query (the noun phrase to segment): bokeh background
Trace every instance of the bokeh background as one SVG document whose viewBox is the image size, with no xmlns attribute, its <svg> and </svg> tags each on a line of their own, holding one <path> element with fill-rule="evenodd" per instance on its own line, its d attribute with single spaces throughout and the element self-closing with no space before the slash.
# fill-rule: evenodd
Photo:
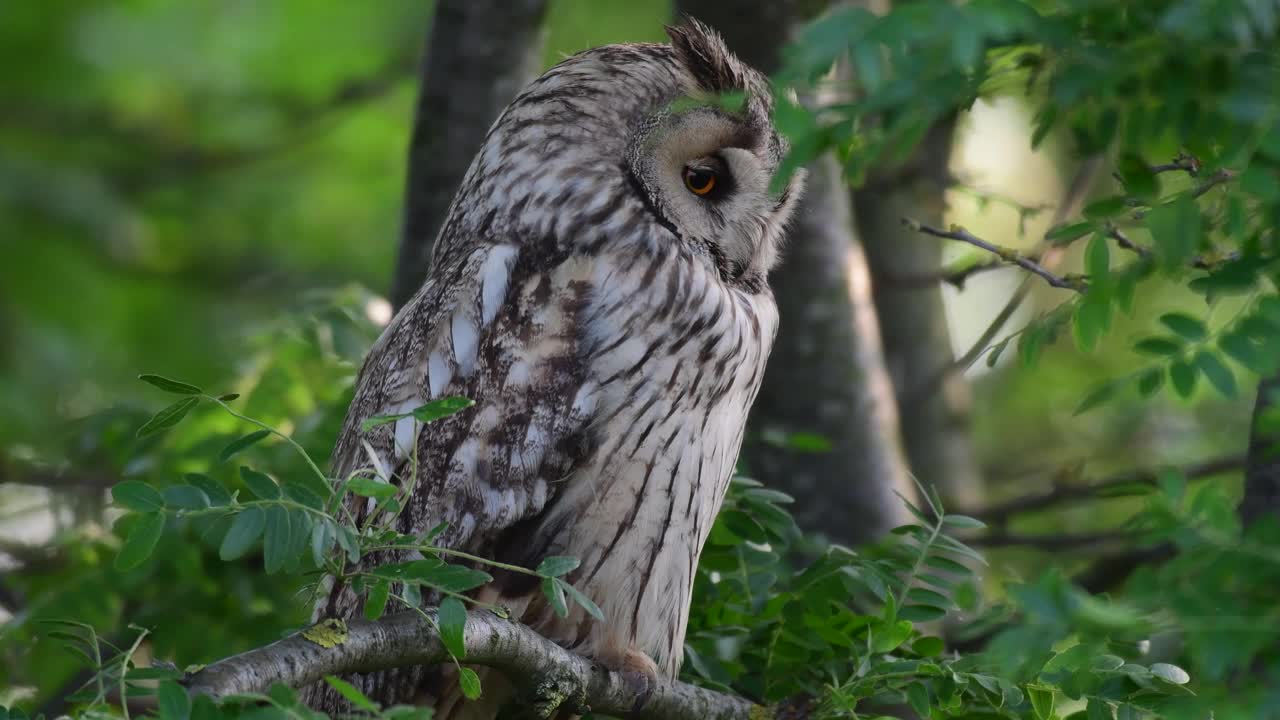
<svg viewBox="0 0 1280 720">
<path fill-rule="evenodd" d="M 317 460 L 327 457 L 359 358 L 391 315 L 388 296 L 402 220 L 407 147 L 432 3 L 420 0 L 351 3 L 303 1 L 51 0 L 0 3 L 0 591 L 0 704 L 23 696 L 45 702 L 76 675 L 75 659 L 35 642 L 34 620 L 44 616 L 73 617 L 119 633 L 129 621 L 155 628 L 156 655 L 202 661 L 269 639 L 305 616 L 288 583 L 217 564 L 193 537 L 146 569 L 121 574 L 110 567 L 115 546 L 105 489 L 123 477 L 228 472 L 207 459 L 244 428 L 223 415 L 197 413 L 188 428 L 162 439 L 134 441 L 132 431 L 169 399 L 135 379 L 149 371 L 246 398 L 244 411 L 295 433 Z M 991 367 L 979 359 L 958 387 L 959 431 L 970 445 L 977 472 L 957 497 L 974 506 L 1024 494 L 1063 479 L 1244 453 L 1253 387 L 1227 399 L 1202 386 L 1190 400 L 1124 398 L 1084 417 L 1072 414 L 1082 395 L 1098 381 L 1138 366 L 1130 341 L 1153 330 L 1150 311 L 1204 307 L 1198 297 L 1172 286 L 1140 298 L 1151 305 L 1119 318 L 1111 339 L 1089 354 L 1076 350 L 1067 333 L 1033 369 L 1006 353 Z M 1015 100 L 979 104 L 958 119 L 949 165 L 957 185 L 947 192 L 946 218 L 1012 247 L 1030 247 L 1042 236 L 1078 167 L 1057 135 L 1030 151 L 1031 113 Z M 673 7 L 653 0 L 552 0 L 545 20 L 544 67 L 582 48 L 619 41 L 661 41 Z M 1078 506 L 1021 520 L 1009 532 L 1069 538 L 1065 544 L 994 549 L 992 572 L 1022 577 L 1049 559 L 1075 569 L 1088 560 L 1065 552 L 1093 547 L 1087 533 L 1117 523 L 1141 501 L 1121 499 L 1109 504 Z M 1022 280 L 1020 271 L 1002 268 L 943 291 L 949 343 L 955 356 L 967 350 Z M 1038 286 L 1009 327 L 1014 328 L 1062 302 L 1063 293 Z M 948 264 L 980 257 L 959 244 L 943 248 Z M 256 461 L 285 463 L 281 448 L 263 447 Z M 1238 478 L 1222 477 L 1223 493 L 1237 493 Z M 1213 310 L 1225 318 L 1234 310 L 1229 301 Z"/>
</svg>

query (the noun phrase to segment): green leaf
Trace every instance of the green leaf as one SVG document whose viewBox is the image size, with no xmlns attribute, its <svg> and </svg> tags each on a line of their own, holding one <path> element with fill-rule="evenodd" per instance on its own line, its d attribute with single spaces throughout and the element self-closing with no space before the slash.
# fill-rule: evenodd
<svg viewBox="0 0 1280 720">
<path fill-rule="evenodd" d="M 926 565 L 937 570 L 966 575 L 971 574 L 970 568 L 952 559 L 937 555 L 929 555 L 925 561 Z"/>
<path fill-rule="evenodd" d="M 1085 261 L 1085 271 L 1092 282 L 1105 282 L 1110 273 L 1110 259 L 1108 239 L 1104 234 L 1096 232 L 1086 248 Z"/>
<path fill-rule="evenodd" d="M 1074 314 L 1074 335 L 1079 348 L 1087 352 L 1092 351 L 1096 346 L 1098 341 L 1111 326 L 1111 295 L 1105 283 L 1093 284 L 1076 306 Z"/>
<path fill-rule="evenodd" d="M 535 571 L 541 575 L 554 577 L 561 576 L 575 569 L 581 564 L 578 558 L 566 556 L 551 556 L 544 559 L 539 565 Z"/>
<path fill-rule="evenodd" d="M 246 466 L 240 466 L 239 471 L 240 475 L 251 493 L 256 497 L 263 500 L 277 500 L 282 497 L 281 490 L 274 480 L 269 476 Z"/>
<path fill-rule="evenodd" d="M 1149 164 L 1136 154 L 1126 153 L 1120 157 L 1118 164 L 1118 171 L 1127 193 L 1141 200 L 1150 200 L 1158 197 L 1160 192 L 1160 183 L 1157 175 L 1151 171 Z"/>
<path fill-rule="evenodd" d="M 927 688 L 923 683 L 916 681 L 907 686 L 907 698 L 910 705 L 918 717 L 925 718 L 930 717 L 930 696 Z"/>
<path fill-rule="evenodd" d="M 327 519 L 321 519 L 313 524 L 311 535 L 311 550 L 313 562 L 317 567 L 323 567 L 325 559 L 336 538 L 332 526 L 332 522 Z"/>
<path fill-rule="evenodd" d="M 1165 374 L 1163 368 L 1152 368 L 1143 372 L 1140 376 L 1137 385 L 1139 393 L 1142 397 L 1149 397 L 1161 388 L 1164 382 Z"/>
<path fill-rule="evenodd" d="M 376 621 L 382 616 L 388 603 L 390 592 L 390 581 L 386 579 L 380 579 L 370 589 L 367 596 L 364 611 L 365 617 L 371 621 Z"/>
<path fill-rule="evenodd" d="M 890 652 L 898 647 L 909 638 L 913 630 L 912 623 L 904 619 L 889 623 L 879 623 L 872 634 L 872 651 L 881 654 Z"/>
<path fill-rule="evenodd" d="M 1053 688 L 1046 686 L 1029 684 L 1025 686 L 1027 695 L 1032 705 L 1033 710 L 1038 720 L 1054 720 L 1055 697 Z"/>
<path fill-rule="evenodd" d="M 380 705 L 371 700 L 358 689 L 345 681 L 333 676 L 325 676 L 325 681 L 347 700 L 360 709 L 376 714 L 380 710 Z"/>
<path fill-rule="evenodd" d="M 1160 337 L 1147 337 L 1134 344 L 1133 348 L 1137 352 L 1150 355 L 1165 356 L 1175 355 L 1181 352 L 1184 346 L 1181 340 L 1176 338 Z"/>
<path fill-rule="evenodd" d="M 945 606 L 950 604 L 949 599 L 940 593 L 935 591 L 920 587 L 914 587 L 907 591 L 907 598 L 914 602 L 930 605 Z"/>
<path fill-rule="evenodd" d="M 1101 220 L 1119 214 L 1127 208 L 1126 198 L 1122 196 L 1112 196 L 1092 202 L 1081 211 L 1086 218 L 1093 220 Z M 1100 234 L 1095 236 L 1095 240 L 1104 237 Z"/>
<path fill-rule="evenodd" d="M 465 697 L 469 700 L 476 700 L 480 698 L 482 691 L 480 679 L 478 675 L 473 669 L 466 667 L 458 667 L 459 677 L 459 685 Z"/>
<path fill-rule="evenodd" d="M 982 529 L 988 527 L 985 523 L 975 518 L 963 515 L 955 514 L 948 514 L 943 517 L 943 523 L 954 528 L 963 529 Z"/>
<path fill-rule="evenodd" d="M 187 473 L 183 477 L 188 483 L 202 491 L 212 506 L 218 507 L 231 504 L 231 494 L 217 481 L 206 475 L 198 473 Z"/>
<path fill-rule="evenodd" d="M 266 516 L 264 542 L 264 563 L 267 574 L 274 574 L 283 568 L 288 559 L 291 540 L 291 523 L 288 510 L 284 506 L 278 505 L 271 505 L 266 508 Z"/>
<path fill-rule="evenodd" d="M 1171 383 L 1177 395 L 1185 399 L 1190 397 L 1194 389 L 1198 373 L 1195 367 L 1184 360 L 1178 360 L 1170 366 L 1169 371 Z"/>
<path fill-rule="evenodd" d="M 1155 242 L 1153 250 L 1162 267 L 1167 271 L 1181 270 L 1197 251 L 1201 236 L 1201 218 L 1199 209 L 1195 201 L 1184 193 L 1172 202 L 1153 208 L 1145 217 L 1145 223 Z"/>
<path fill-rule="evenodd" d="M 903 607 L 899 611 L 897 616 L 906 621 L 917 622 L 925 622 L 941 618 L 946 615 L 946 610 L 942 607 L 920 604 L 914 604 Z"/>
<path fill-rule="evenodd" d="M 129 534 L 117 556 L 114 565 L 117 570 L 130 570 L 142 564 L 153 552 L 162 533 L 165 523 L 165 515 L 161 512 L 152 512 L 139 515 Z"/>
<path fill-rule="evenodd" d="M 219 557 L 225 561 L 235 560 L 245 554 L 256 542 L 262 533 L 266 523 L 266 516 L 261 507 L 250 507 L 236 515 L 220 546 Z"/>
<path fill-rule="evenodd" d="M 1187 314 L 1174 312 L 1162 315 L 1159 320 L 1174 333 L 1189 341 L 1198 341 L 1204 339 L 1207 335 L 1207 329 L 1203 322 Z"/>
<path fill-rule="evenodd" d="M 991 348 L 986 357 L 986 363 L 987 367 L 992 368 L 998 363 L 999 358 L 1009 344 L 1010 337 L 1006 337 Z"/>
<path fill-rule="evenodd" d="M 143 374 L 138 376 L 138 379 L 167 392 L 183 395 L 199 395 L 203 394 L 203 390 L 199 387 L 153 374 Z"/>
<path fill-rule="evenodd" d="M 172 404 L 157 413 L 138 429 L 136 436 L 142 438 L 161 432 L 178 424 L 199 401 L 199 397 L 187 397 Z"/>
<path fill-rule="evenodd" d="M 347 554 L 349 559 L 352 563 L 358 562 L 362 555 L 361 549 L 359 541 L 359 536 L 351 529 L 345 526 L 336 526 L 337 534 L 336 538 L 339 545 Z"/>
<path fill-rule="evenodd" d="M 1086 713 L 1087 720 L 1114 720 L 1114 715 L 1110 704 L 1100 698 L 1090 697 L 1087 704 Z"/>
<path fill-rule="evenodd" d="M 211 503 L 203 491 L 193 485 L 177 485 L 165 488 L 163 494 L 166 506 L 188 510 L 200 510 L 210 507 Z"/>
<path fill-rule="evenodd" d="M 1152 674 L 1176 685 L 1183 685 L 1190 682 L 1190 676 L 1186 671 L 1175 665 L 1164 663 L 1155 663 L 1149 667 Z"/>
<path fill-rule="evenodd" d="M 114 504 L 122 508 L 138 512 L 152 512 L 162 510 L 165 504 L 163 495 L 148 484 L 135 480 L 126 480 L 112 487 L 112 495 Z"/>
<path fill-rule="evenodd" d="M 551 604 L 557 616 L 564 618 L 568 616 L 568 607 L 566 601 L 563 587 L 563 583 L 558 582 L 556 578 L 548 578 L 543 578 L 542 587 L 544 595 Z"/>
<path fill-rule="evenodd" d="M 474 405 L 474 401 L 463 397 L 446 397 L 428 403 L 412 410 L 410 414 L 416 419 L 424 424 L 430 423 L 453 415 Z"/>
<path fill-rule="evenodd" d="M 161 720 L 188 720 L 191 713 L 191 702 L 186 690 L 176 682 L 168 680 L 159 684 L 157 693 L 159 713 Z"/>
<path fill-rule="evenodd" d="M 219 454 L 219 462 L 224 462 L 240 452 L 248 448 L 272 434 L 270 430 L 263 429 L 249 433 L 229 443 Z"/>
<path fill-rule="evenodd" d="M 1260 347 L 1256 345 L 1243 334 L 1232 333 L 1219 337 L 1218 344 L 1221 350 L 1242 366 L 1260 375 L 1269 372 L 1270 361 Z"/>
<path fill-rule="evenodd" d="M 297 480 L 287 481 L 283 487 L 284 495 L 290 499 L 304 506 L 317 510 L 324 510 L 325 504 L 325 500 L 318 495 L 300 481 Z"/>
<path fill-rule="evenodd" d="M 1073 411 L 1073 416 L 1082 414 L 1095 407 L 1109 400 L 1116 392 L 1118 385 L 1115 381 L 1107 381 L 1092 389 L 1079 403 Z"/>
<path fill-rule="evenodd" d="M 459 565 L 447 565 L 438 560 L 428 559 L 390 565 L 373 569 L 373 574 L 391 579 L 419 582 L 451 593 L 461 593 L 474 589 L 492 581 L 492 576 L 485 572 Z"/>
<path fill-rule="evenodd" d="M 1237 396 L 1237 388 L 1234 376 L 1230 369 L 1214 354 L 1203 349 L 1195 356 L 1195 365 L 1211 384 L 1224 396 L 1229 398 Z"/>
<path fill-rule="evenodd" d="M 1095 225 L 1091 222 L 1083 222 L 1074 224 L 1057 226 L 1046 233 L 1045 240 L 1051 243 L 1060 245 L 1069 243 L 1095 230 Z"/>
<path fill-rule="evenodd" d="M 398 491 L 398 487 L 376 479 L 357 476 L 352 478 L 347 482 L 346 486 L 349 491 L 360 496 L 374 498 L 378 500 L 383 500 L 394 497 Z"/>
<path fill-rule="evenodd" d="M 575 603 L 584 608 L 588 614 L 600 621 L 604 620 L 603 612 L 590 598 L 571 585 L 557 578 L 556 581 Z"/>
<path fill-rule="evenodd" d="M 928 636 L 919 639 L 913 643 L 912 650 L 917 654 L 923 657 L 934 657 L 942 654 L 945 649 L 945 643 L 940 637 Z"/>
<path fill-rule="evenodd" d="M 464 638 L 467 618 L 467 611 L 462 602 L 455 597 L 449 596 L 442 601 L 438 609 L 438 623 L 442 641 L 451 654 L 458 659 L 465 658 L 466 651 Z"/>
<path fill-rule="evenodd" d="M 372 429 L 379 426 L 392 423 L 409 416 L 408 412 L 407 413 L 395 414 L 373 416 L 362 421 L 361 426 L 361 431 L 366 433 Z"/>
</svg>

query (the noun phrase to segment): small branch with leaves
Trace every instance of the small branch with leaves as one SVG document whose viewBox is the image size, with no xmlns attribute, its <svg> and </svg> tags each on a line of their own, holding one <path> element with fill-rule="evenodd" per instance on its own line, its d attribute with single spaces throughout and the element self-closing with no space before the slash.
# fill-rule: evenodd
<svg viewBox="0 0 1280 720">
<path fill-rule="evenodd" d="M 1024 255 L 1013 249 L 993 244 L 974 235 L 959 225 L 953 225 L 947 230 L 942 230 L 908 218 L 902 218 L 903 224 L 914 231 L 941 238 L 954 240 L 972 245 L 995 255 L 1005 263 L 1017 266 L 1042 278 L 1051 286 L 1076 292 L 1082 292 L 1088 287 L 1082 277 L 1069 275 L 1061 276 L 1051 271 L 1029 256 Z"/>
</svg>

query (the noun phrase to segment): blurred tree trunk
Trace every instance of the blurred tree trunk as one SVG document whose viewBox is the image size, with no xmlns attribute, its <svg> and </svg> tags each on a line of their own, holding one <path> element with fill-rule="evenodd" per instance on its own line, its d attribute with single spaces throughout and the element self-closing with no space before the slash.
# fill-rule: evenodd
<svg viewBox="0 0 1280 720">
<path fill-rule="evenodd" d="M 887 365 L 896 389 L 907 456 L 913 473 L 923 482 L 936 487 L 948 507 L 978 507 L 983 499 L 981 481 L 968 433 L 969 386 L 961 374 L 950 373 L 937 391 L 925 395 L 918 392 L 941 368 L 955 360 L 944 309 L 941 283 L 929 287 L 895 284 L 895 278 L 933 276 L 941 271 L 943 245 L 938 239 L 913 232 L 900 223 L 904 216 L 941 228 L 946 205 L 944 194 L 950 178 L 948 167 L 955 127 L 953 116 L 936 122 L 907 163 L 872 175 L 867 184 L 853 194 L 859 231 L 867 250 Z"/>
<path fill-rule="evenodd" d="M 426 275 L 432 247 L 453 196 L 490 126 L 519 90 L 532 79 L 539 68 L 543 44 L 542 22 L 547 0 L 438 0 L 421 64 L 422 74 L 410 143 L 402 236 L 390 297 L 396 310 L 405 304 L 419 288 Z"/>
<path fill-rule="evenodd" d="M 804 529 L 822 532 L 835 541 L 852 544 L 872 539 L 906 520 L 905 508 L 894 493 L 914 494 L 902 450 L 893 388 L 884 364 L 867 263 L 855 231 L 850 197 L 835 157 L 828 156 L 811 165 L 808 187 L 793 224 L 782 264 L 771 276 L 781 315 L 780 329 L 749 425 L 751 441 L 743 451 L 748 469 L 763 481 L 796 496 L 795 516 Z M 743 59 L 767 73 L 777 68 L 779 50 L 794 29 L 824 2 L 757 0 L 727 3 L 710 0 L 678 0 L 676 8 L 714 26 Z M 759 440 L 797 432 L 814 433 L 830 441 L 829 451 L 806 452 L 782 442 Z"/>
<path fill-rule="evenodd" d="M 1280 371 L 1262 379 L 1257 390 L 1246 466 L 1244 495 L 1239 508 L 1240 517 L 1246 526 L 1269 514 L 1280 518 L 1280 430 L 1274 417 L 1280 410 Z"/>
</svg>

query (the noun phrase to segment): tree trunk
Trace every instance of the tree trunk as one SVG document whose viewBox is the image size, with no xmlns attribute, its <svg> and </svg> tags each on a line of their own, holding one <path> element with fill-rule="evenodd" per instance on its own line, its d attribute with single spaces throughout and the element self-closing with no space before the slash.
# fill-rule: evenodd
<svg viewBox="0 0 1280 720">
<path fill-rule="evenodd" d="M 962 375 L 950 374 L 936 392 L 922 395 L 916 391 L 954 358 L 940 284 L 926 287 L 895 284 L 895 278 L 930 276 L 941 271 L 943 245 L 938 239 L 913 232 L 902 225 L 901 218 L 909 217 L 937 227 L 943 226 L 949 160 L 955 125 L 953 117 L 937 122 L 907 164 L 876 175 L 854 195 L 859 234 L 866 246 L 887 365 L 896 389 L 907 456 L 914 475 L 923 482 L 936 488 L 948 507 L 977 507 L 983 500 L 981 481 L 968 433 L 969 387 Z"/>
<path fill-rule="evenodd" d="M 910 497 L 914 494 L 900 443 L 896 404 L 883 357 L 866 260 L 855 233 L 850 197 L 835 157 L 827 156 L 812 165 L 805 197 L 792 228 L 782 263 L 770 278 L 781 313 L 780 331 L 748 426 L 751 440 L 743 451 L 748 471 L 763 481 L 797 497 L 794 512 L 802 528 L 826 534 L 831 540 L 852 544 L 871 540 L 906 520 L 905 508 L 895 491 Z M 741 57 L 766 73 L 777 68 L 779 51 L 791 31 L 825 3 L 761 1 L 725 3 L 708 0 L 680 0 L 676 8 L 714 26 Z M 775 439 L 797 431 L 822 436 L 831 446 L 826 451 L 805 450 Z"/>
<path fill-rule="evenodd" d="M 438 0 L 422 62 L 422 76 L 410 144 L 402 235 L 390 298 L 397 311 L 415 294 L 426 276 L 433 244 L 456 190 L 493 121 L 524 85 L 531 81 L 539 68 L 543 43 L 542 22 L 547 0 Z"/>
<path fill-rule="evenodd" d="M 1280 371 L 1262 379 L 1257 390 L 1245 475 L 1244 495 L 1239 508 L 1240 517 L 1246 526 L 1268 515 L 1280 516 L 1280 422 L 1275 418 L 1280 411 Z"/>
</svg>

